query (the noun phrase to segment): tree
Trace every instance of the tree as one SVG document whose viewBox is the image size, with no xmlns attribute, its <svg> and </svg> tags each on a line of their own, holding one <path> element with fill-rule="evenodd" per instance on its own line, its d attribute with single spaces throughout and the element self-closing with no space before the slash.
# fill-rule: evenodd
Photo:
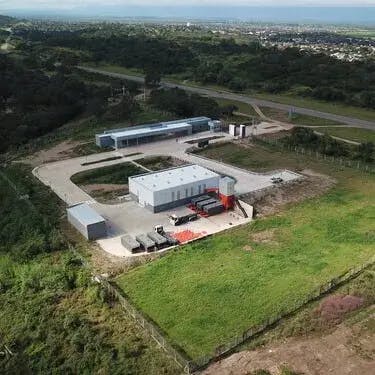
<svg viewBox="0 0 375 375">
<path fill-rule="evenodd" d="M 159 70 L 157 68 L 153 67 L 148 67 L 146 68 L 145 69 L 145 86 L 149 88 L 156 88 L 160 85 L 161 79 L 161 74 Z"/>
<path fill-rule="evenodd" d="M 374 156 L 375 148 L 374 143 L 370 142 L 365 142 L 367 143 L 361 143 L 358 147 L 357 153 L 356 157 L 361 160 L 365 162 L 371 162 L 374 160 Z"/>
</svg>

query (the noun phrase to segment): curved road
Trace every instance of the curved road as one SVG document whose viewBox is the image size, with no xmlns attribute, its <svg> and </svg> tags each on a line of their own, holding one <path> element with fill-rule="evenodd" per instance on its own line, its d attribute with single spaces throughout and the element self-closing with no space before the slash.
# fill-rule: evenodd
<svg viewBox="0 0 375 375">
<path fill-rule="evenodd" d="M 375 122 L 353 118 L 306 108 L 293 106 L 246 96 L 225 91 L 220 91 L 198 87 L 184 85 L 166 81 L 162 81 L 161 86 L 170 88 L 175 87 L 183 89 L 183 90 L 193 92 L 212 97 L 233 100 L 243 102 L 249 104 L 254 104 L 263 107 L 270 107 L 288 112 L 292 106 L 294 112 L 301 114 L 330 120 L 348 125 L 354 127 L 375 130 Z M 94 68 L 85 67 L 81 66 L 77 66 L 77 68 L 89 72 L 101 74 L 117 78 L 138 82 L 143 84 L 145 79 L 141 76 L 137 76 L 119 73 L 109 72 Z"/>
</svg>

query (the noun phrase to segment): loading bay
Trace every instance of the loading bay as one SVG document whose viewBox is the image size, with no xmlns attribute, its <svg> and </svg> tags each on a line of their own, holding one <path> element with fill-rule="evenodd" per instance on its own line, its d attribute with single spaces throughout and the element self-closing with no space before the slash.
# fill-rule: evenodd
<svg viewBox="0 0 375 375">
<path fill-rule="evenodd" d="M 287 170 L 262 174 L 248 171 L 213 160 L 194 155 L 186 152 L 191 146 L 187 141 L 195 137 L 189 136 L 178 140 L 172 139 L 106 152 L 40 165 L 33 170 L 34 175 L 53 190 L 68 206 L 83 202 L 87 203 L 107 220 L 108 237 L 97 241 L 102 248 L 113 255 L 123 257 L 138 256 L 126 250 L 121 243 L 121 236 L 125 234 L 135 235 L 152 231 L 155 225 L 163 225 L 166 230 L 172 232 L 190 230 L 202 237 L 239 225 L 247 223 L 251 220 L 252 208 L 244 203 L 246 211 L 250 214 L 249 218 L 245 218 L 235 212 L 230 211 L 210 217 L 200 219 L 196 221 L 176 227 L 169 223 L 168 215 L 185 209 L 185 207 L 174 209 L 170 212 L 152 213 L 141 207 L 127 196 L 118 204 L 103 204 L 98 202 L 71 181 L 71 177 L 78 172 L 126 162 L 133 162 L 144 157 L 159 156 L 169 156 L 177 158 L 191 164 L 197 164 L 223 175 L 230 176 L 236 180 L 235 188 L 237 196 L 272 186 L 272 178 L 281 178 L 286 182 L 296 180 L 302 176 Z M 232 139 L 227 133 L 217 133 L 222 137 L 212 142 L 228 141 Z M 100 161 L 114 156 L 122 158 L 109 161 Z M 199 137 L 203 138 L 213 133 L 200 133 Z M 96 163 L 86 165 L 92 162 Z"/>
</svg>

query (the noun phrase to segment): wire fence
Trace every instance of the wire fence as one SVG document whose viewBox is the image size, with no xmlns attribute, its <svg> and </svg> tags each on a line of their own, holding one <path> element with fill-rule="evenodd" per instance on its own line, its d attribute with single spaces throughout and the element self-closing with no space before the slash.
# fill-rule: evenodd
<svg viewBox="0 0 375 375">
<path fill-rule="evenodd" d="M 196 367 L 195 363 L 190 360 L 179 350 L 172 346 L 158 327 L 137 310 L 127 298 L 119 291 L 117 287 L 107 280 L 96 276 L 97 280 L 109 294 L 111 297 L 119 302 L 125 312 L 136 321 L 141 328 L 148 332 L 148 333 L 152 338 L 182 369 L 186 374 L 190 374 L 194 371 Z"/>
<path fill-rule="evenodd" d="M 310 149 L 308 149 L 301 147 L 287 144 L 279 139 L 274 139 L 258 136 L 253 136 L 252 140 L 260 144 L 265 144 L 269 145 L 285 150 L 296 153 L 297 155 L 301 155 L 308 156 L 317 160 L 329 162 L 337 165 L 338 166 L 345 167 L 354 168 L 361 171 L 369 173 L 375 173 L 375 165 L 362 162 L 358 160 L 352 160 L 345 158 L 341 157 L 329 156 Z"/>
<path fill-rule="evenodd" d="M 282 311 L 270 317 L 263 322 L 244 331 L 241 334 L 237 335 L 223 345 L 217 347 L 213 352 L 194 361 L 195 367 L 193 368 L 198 369 L 207 365 L 212 361 L 230 352 L 243 343 L 256 335 L 260 333 L 273 324 L 296 311 L 308 303 L 316 299 L 343 283 L 360 274 L 366 268 L 375 263 L 375 255 L 367 261 L 358 267 L 355 267 L 340 276 L 335 278 L 315 289 L 303 299 L 296 301 L 294 305 L 290 306 L 287 311 Z"/>
<path fill-rule="evenodd" d="M 308 303 L 318 298 L 345 282 L 359 275 L 365 269 L 375 263 L 375 256 L 374 256 L 359 266 L 355 267 L 339 276 L 316 288 L 302 299 L 297 300 L 286 310 L 278 312 L 261 323 L 251 327 L 234 337 L 225 343 L 217 347 L 210 353 L 195 360 L 191 360 L 185 355 L 181 349 L 171 345 L 159 327 L 149 320 L 140 312 L 133 305 L 114 284 L 103 278 L 96 277 L 102 286 L 109 294 L 113 298 L 119 302 L 125 312 L 135 320 L 141 328 L 145 330 L 156 342 L 182 369 L 186 374 L 190 374 L 206 366 L 224 355 L 229 353 L 242 344 L 251 338 L 259 334 L 275 323 L 287 316 L 295 312 Z"/>
</svg>

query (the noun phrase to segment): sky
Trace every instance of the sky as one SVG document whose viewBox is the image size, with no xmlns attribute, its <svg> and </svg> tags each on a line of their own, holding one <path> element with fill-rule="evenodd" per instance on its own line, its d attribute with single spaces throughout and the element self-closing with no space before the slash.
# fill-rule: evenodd
<svg viewBox="0 0 375 375">
<path fill-rule="evenodd" d="M 0 0 L 0 11 L 3 9 L 37 9 L 41 10 L 52 9 L 68 9 L 83 8 L 93 6 L 100 6 L 101 8 L 117 6 L 145 6 L 149 5 L 156 6 L 162 6 L 171 5 L 175 7 L 179 5 L 184 6 L 236 6 L 281 6 L 285 5 L 302 6 L 375 6 L 375 0 Z"/>
</svg>

